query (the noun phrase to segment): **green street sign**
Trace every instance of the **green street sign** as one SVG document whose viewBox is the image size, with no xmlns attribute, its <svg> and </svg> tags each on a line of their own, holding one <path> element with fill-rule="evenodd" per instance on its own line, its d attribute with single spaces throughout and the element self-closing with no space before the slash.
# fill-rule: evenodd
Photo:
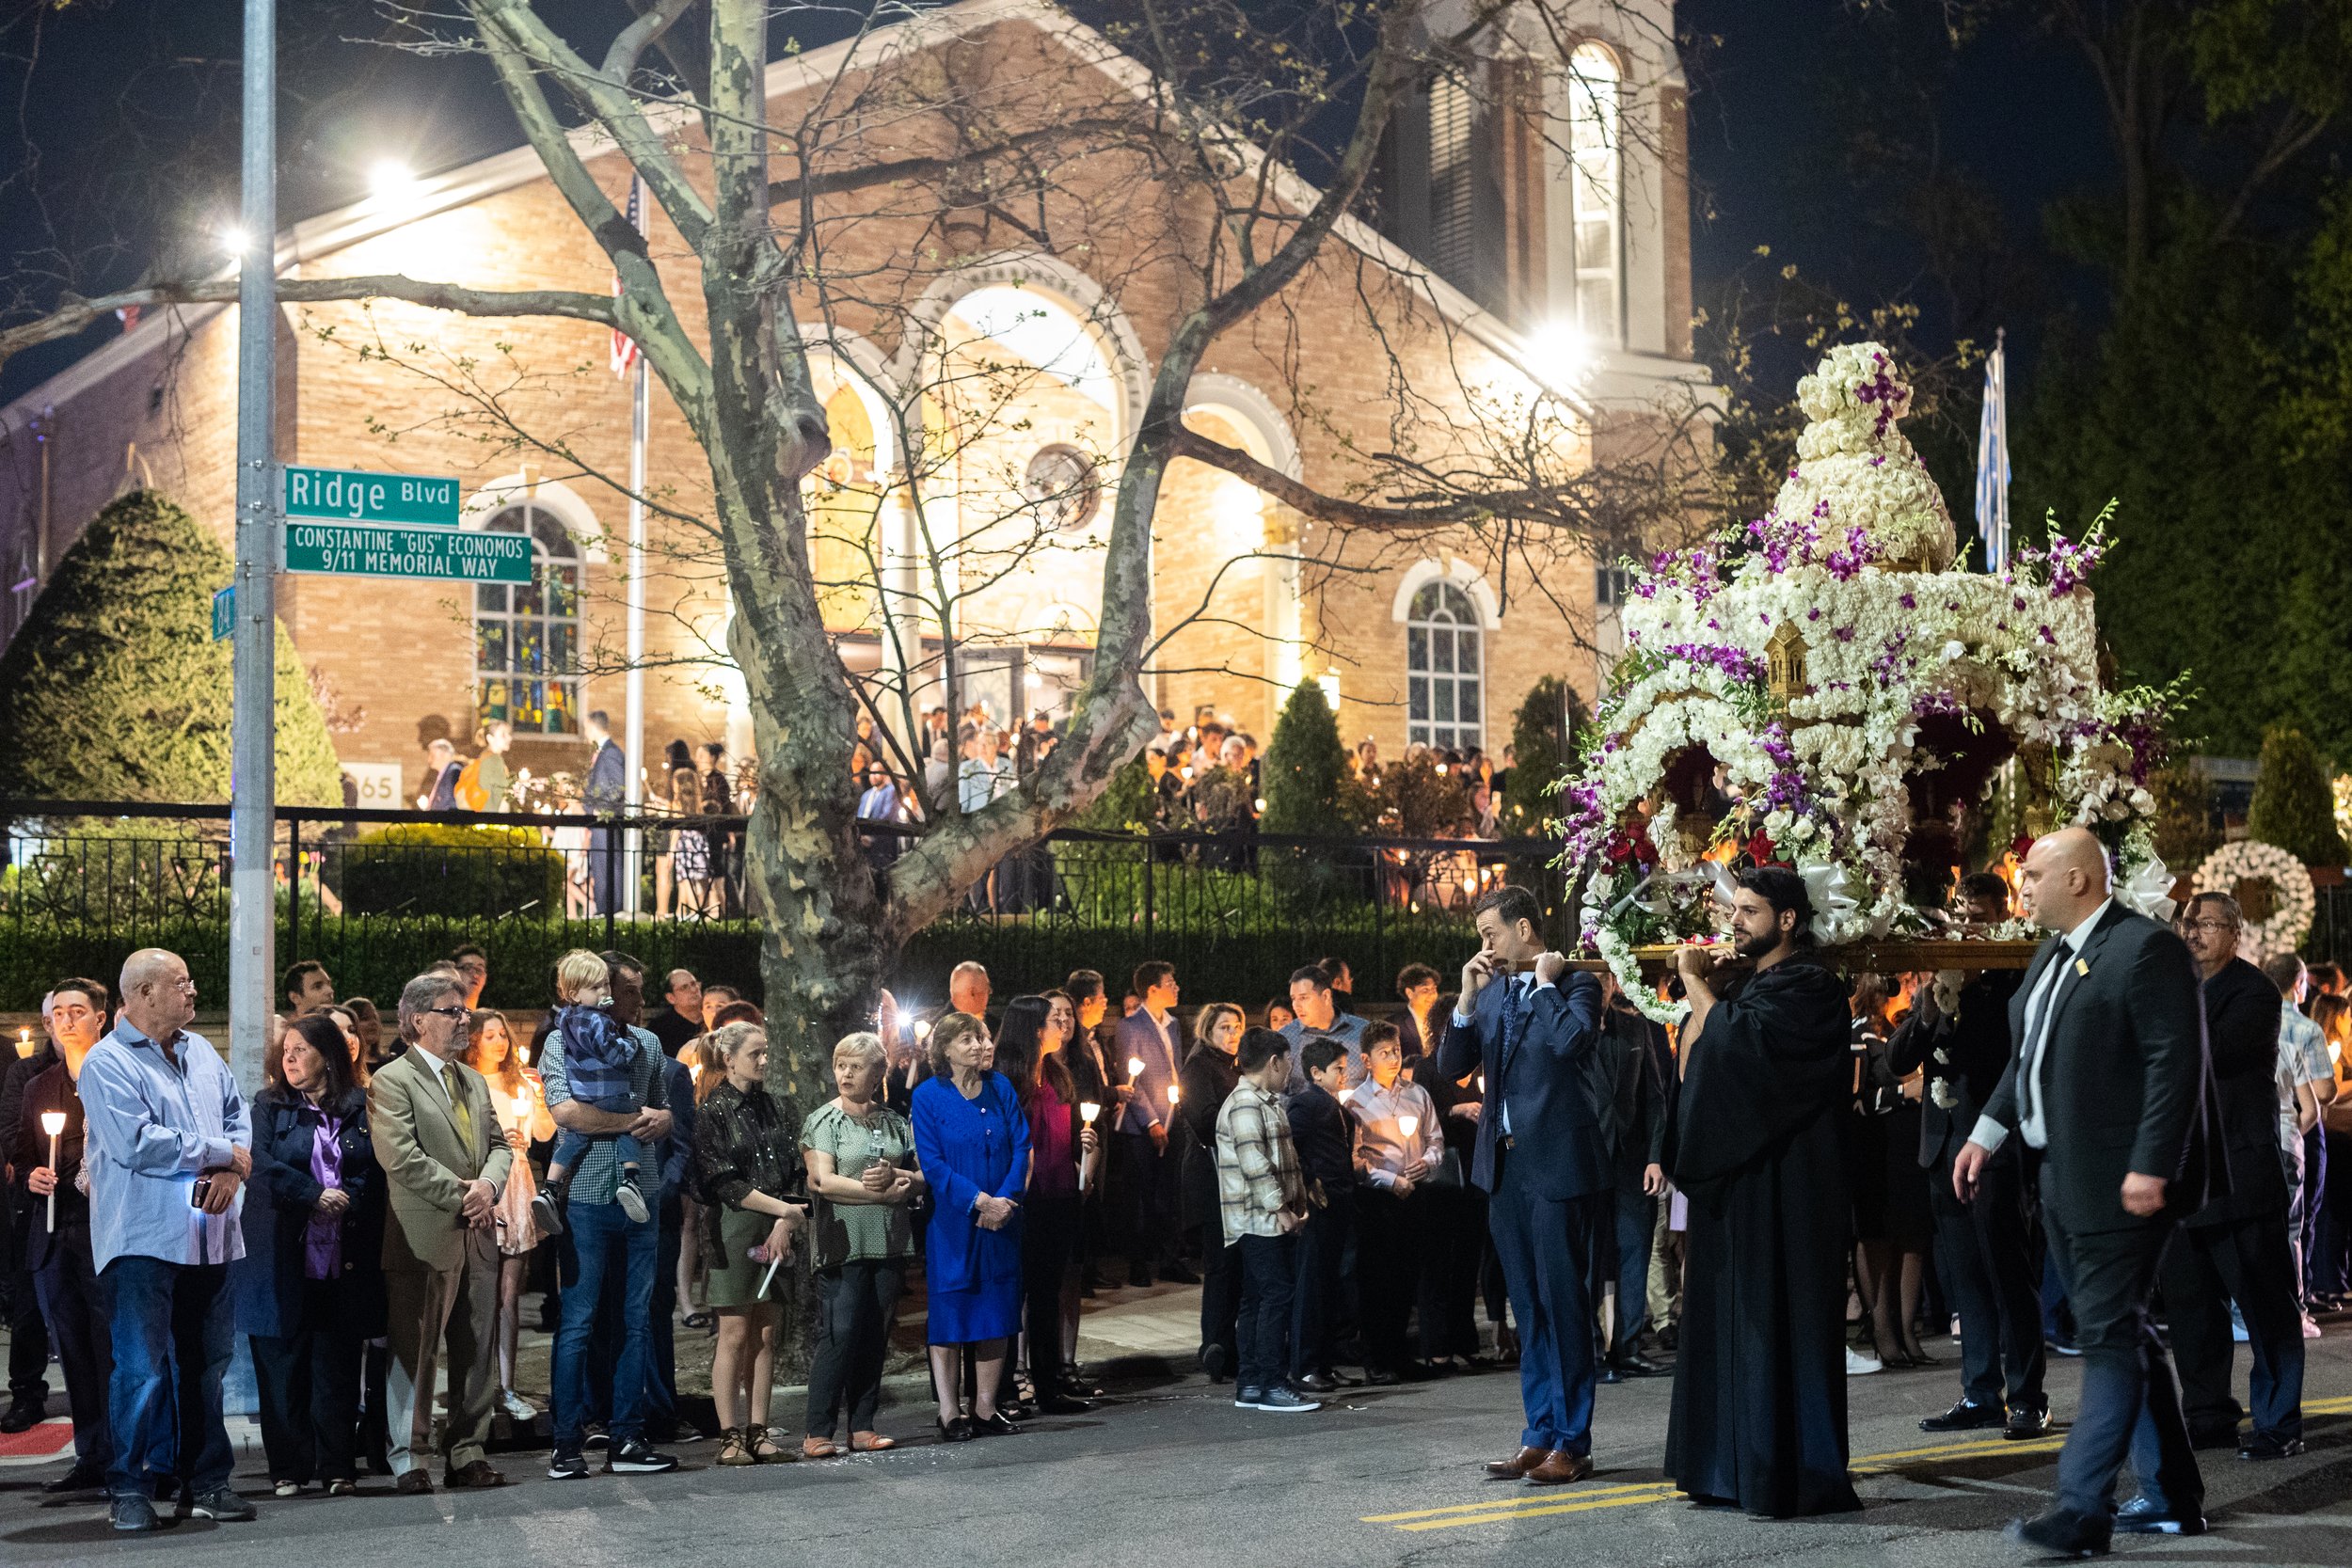
<svg viewBox="0 0 2352 1568">
<path fill-rule="evenodd" d="M 212 639 L 216 641 L 229 640 L 233 634 L 235 590 L 233 583 L 215 592 L 212 604 Z"/>
<path fill-rule="evenodd" d="M 460 486 L 454 478 L 380 474 L 351 470 L 288 466 L 284 469 L 284 515 L 289 517 L 333 519 L 348 522 L 450 529 L 458 527 L 461 510 Z"/>
<path fill-rule="evenodd" d="M 485 582 L 529 583 L 534 572 L 532 541 L 518 534 L 465 531 L 453 529 L 408 527 L 376 527 L 292 520 L 286 526 L 286 569 L 291 572 L 386 578 L 458 579 Z"/>
</svg>

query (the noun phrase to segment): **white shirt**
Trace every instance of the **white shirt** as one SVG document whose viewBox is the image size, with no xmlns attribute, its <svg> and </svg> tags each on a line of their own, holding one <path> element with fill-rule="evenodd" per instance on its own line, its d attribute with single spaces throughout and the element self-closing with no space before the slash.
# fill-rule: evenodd
<svg viewBox="0 0 2352 1568">
<path fill-rule="evenodd" d="M 1512 975 L 1504 977 L 1506 1007 L 1516 1007 L 1521 1000 L 1531 998 L 1537 986 L 1533 973 L 1525 976 Z M 1505 1137 L 1512 1134 L 1507 1096 L 1503 1095 L 1502 1084 L 1498 1083 L 1492 1088 L 1501 1102 L 1501 1127 Z M 1454 1022 L 1459 1027 L 1467 1029 L 1474 1026 L 1474 1020 L 1457 1008 L 1454 1015 Z M 1523 978 L 1529 983 L 1523 993 L 1518 990 Z M 1542 986 L 1555 988 L 1552 982 L 1545 981 Z"/>
<path fill-rule="evenodd" d="M 2049 1012 L 2071 958 L 2078 957 L 2091 931 L 2114 902 L 2111 896 L 2062 938 L 2063 951 L 2053 958 L 2027 1001 L 2023 1017 L 2027 1027 L 2038 1027 L 2017 1082 L 2017 1101 L 2020 1115 L 2019 1129 L 2030 1148 L 2045 1148 L 2049 1141 L 2044 1110 L 2040 1091 L 2041 1070 L 2053 1022 Z M 1989 1116 L 1981 1116 L 1967 1140 L 1994 1152 L 2001 1147 L 2010 1131 Z"/>
</svg>

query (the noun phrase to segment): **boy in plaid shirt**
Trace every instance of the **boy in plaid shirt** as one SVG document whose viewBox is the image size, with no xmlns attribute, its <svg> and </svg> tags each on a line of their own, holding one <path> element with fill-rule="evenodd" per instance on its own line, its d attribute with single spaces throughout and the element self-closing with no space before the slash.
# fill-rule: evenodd
<svg viewBox="0 0 2352 1568">
<path fill-rule="evenodd" d="M 1248 1030 L 1238 1050 L 1239 1082 L 1216 1115 L 1216 1159 L 1222 1228 L 1226 1243 L 1239 1247 L 1243 1277 L 1238 1326 L 1239 1363 L 1234 1406 L 1281 1414 L 1317 1410 L 1321 1402 L 1304 1398 L 1286 1385 L 1297 1234 L 1316 1198 L 1298 1162 L 1280 1093 L 1291 1072 L 1287 1043 L 1274 1032 L 1260 1028 Z"/>
</svg>

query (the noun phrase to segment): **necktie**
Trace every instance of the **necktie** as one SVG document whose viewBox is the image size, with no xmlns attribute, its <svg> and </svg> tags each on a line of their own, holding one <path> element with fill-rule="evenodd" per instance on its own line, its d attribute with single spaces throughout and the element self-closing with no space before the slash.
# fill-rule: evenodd
<svg viewBox="0 0 2352 1568">
<path fill-rule="evenodd" d="M 457 1092 L 457 1085 L 447 1075 L 450 1069 L 445 1069 L 441 1084 L 449 1097 L 453 1118 L 459 1133 L 462 1145 L 470 1158 L 474 1148 L 474 1130 L 469 1109 Z"/>
<path fill-rule="evenodd" d="M 2040 1063 L 2047 1051 L 2042 1037 L 2067 977 L 2067 966 L 2073 956 L 2073 949 L 2062 942 L 2054 961 L 2058 973 L 2041 996 L 2026 1023 L 2026 1053 L 2021 1065 L 2022 1086 L 2020 1122 L 2040 1121 Z"/>
</svg>

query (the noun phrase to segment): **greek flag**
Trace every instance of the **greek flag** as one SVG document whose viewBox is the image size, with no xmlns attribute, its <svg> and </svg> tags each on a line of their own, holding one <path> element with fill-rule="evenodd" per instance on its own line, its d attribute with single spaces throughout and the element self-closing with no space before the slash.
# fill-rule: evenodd
<svg viewBox="0 0 2352 1568">
<path fill-rule="evenodd" d="M 1986 570 L 1997 573 L 2005 567 L 2009 547 L 2010 525 L 2008 493 L 2011 474 L 2007 436 L 2005 329 L 1996 331 L 1996 345 L 1988 358 L 1981 409 L 1975 498 L 1975 515 L 1983 546 Z"/>
</svg>

